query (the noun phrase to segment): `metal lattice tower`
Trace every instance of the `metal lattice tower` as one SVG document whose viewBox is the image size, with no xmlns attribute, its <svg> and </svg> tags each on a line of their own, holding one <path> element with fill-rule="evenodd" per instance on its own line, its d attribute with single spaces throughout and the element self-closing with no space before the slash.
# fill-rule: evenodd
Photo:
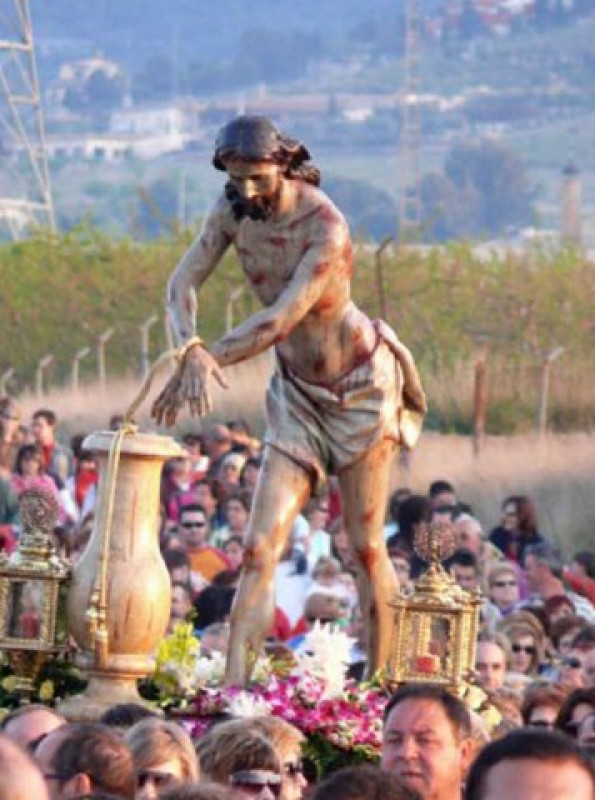
<svg viewBox="0 0 595 800">
<path fill-rule="evenodd" d="M 400 186 L 399 191 L 399 240 L 408 241 L 418 238 L 421 226 L 420 170 L 419 157 L 421 128 L 419 94 L 420 80 L 420 54 L 421 38 L 419 0 L 405 0 L 405 41 L 404 80 L 401 110 L 401 125 L 399 155 Z"/>
<path fill-rule="evenodd" d="M 0 0 L 0 226 L 8 231 L 13 238 L 20 238 L 31 225 L 38 225 L 55 230 L 55 219 L 47 161 L 45 135 L 35 55 L 33 34 L 28 0 Z"/>
</svg>

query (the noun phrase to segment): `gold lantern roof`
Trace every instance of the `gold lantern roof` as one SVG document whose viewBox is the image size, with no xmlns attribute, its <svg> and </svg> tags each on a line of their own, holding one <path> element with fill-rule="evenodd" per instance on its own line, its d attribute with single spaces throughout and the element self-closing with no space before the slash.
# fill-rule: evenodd
<svg viewBox="0 0 595 800">
<path fill-rule="evenodd" d="M 66 585 L 71 568 L 56 555 L 52 539 L 58 508 L 54 495 L 45 488 L 31 488 L 23 492 L 19 500 L 22 531 L 19 547 L 10 557 L 0 552 L 0 651 L 4 652 L 18 679 L 17 687 L 25 696 L 32 691 L 34 681 L 46 660 L 66 649 L 67 636 L 65 615 Z"/>
<path fill-rule="evenodd" d="M 415 583 L 411 595 L 399 594 L 390 602 L 395 612 L 389 660 L 387 667 L 388 679 L 393 686 L 408 682 L 430 683 L 443 685 L 459 693 L 472 679 L 474 673 L 475 649 L 479 623 L 479 615 L 482 598 L 479 590 L 468 592 L 462 589 L 440 563 L 449 557 L 455 549 L 452 527 L 449 523 L 439 522 L 422 525 L 414 540 L 415 550 L 430 566 Z"/>
</svg>

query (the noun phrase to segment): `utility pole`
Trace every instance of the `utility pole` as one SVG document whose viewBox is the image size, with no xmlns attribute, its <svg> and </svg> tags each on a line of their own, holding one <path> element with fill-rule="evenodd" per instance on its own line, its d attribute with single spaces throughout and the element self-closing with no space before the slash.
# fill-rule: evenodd
<svg viewBox="0 0 595 800">
<path fill-rule="evenodd" d="M 420 59 L 421 33 L 419 0 L 405 0 L 405 35 L 404 80 L 401 102 L 401 123 L 399 153 L 399 171 L 400 175 L 398 235 L 400 243 L 406 243 L 419 238 L 421 223 L 420 173 L 419 156 L 421 129 L 419 92 L 420 84 Z"/>
<path fill-rule="evenodd" d="M 8 231 L 13 239 L 19 239 L 31 225 L 41 225 L 55 232 L 56 226 L 47 160 L 45 132 L 34 47 L 33 31 L 28 0 L 0 0 L 0 120 L 2 168 L 0 179 L 0 222 Z"/>
</svg>

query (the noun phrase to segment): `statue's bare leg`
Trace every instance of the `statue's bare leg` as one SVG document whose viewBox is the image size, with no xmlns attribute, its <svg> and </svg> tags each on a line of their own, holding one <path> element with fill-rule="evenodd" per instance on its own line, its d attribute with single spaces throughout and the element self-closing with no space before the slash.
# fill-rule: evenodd
<svg viewBox="0 0 595 800">
<path fill-rule="evenodd" d="M 285 549 L 291 529 L 297 515 L 309 497 L 311 489 L 310 479 L 306 471 L 274 448 L 267 447 L 254 497 L 246 540 L 242 575 L 231 613 L 231 627 L 226 669 L 226 681 L 227 685 L 244 686 L 249 679 L 254 659 L 260 652 L 267 632 L 273 622 L 275 605 L 274 586 L 275 568 Z"/>
<path fill-rule="evenodd" d="M 365 645 L 368 656 L 368 673 L 372 674 L 378 669 L 386 665 L 389 654 L 394 611 L 387 605 L 398 589 L 398 580 L 387 553 L 383 533 L 391 467 L 395 451 L 395 444 L 386 438 L 355 464 L 341 472 L 339 476 L 345 527 L 356 556 L 361 611 L 364 625 Z"/>
</svg>

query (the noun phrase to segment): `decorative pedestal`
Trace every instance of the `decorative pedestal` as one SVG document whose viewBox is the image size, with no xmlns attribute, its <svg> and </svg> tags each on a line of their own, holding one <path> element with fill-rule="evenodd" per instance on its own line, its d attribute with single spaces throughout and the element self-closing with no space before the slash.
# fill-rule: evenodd
<svg viewBox="0 0 595 800">
<path fill-rule="evenodd" d="M 90 677 L 85 693 L 70 698 L 59 706 L 59 711 L 71 720 L 94 721 L 108 708 L 118 703 L 142 703 L 135 683 L 154 669 L 152 655 L 166 630 L 170 611 L 170 579 L 159 549 L 158 537 L 161 469 L 165 460 L 180 455 L 181 450 L 171 438 L 138 433 L 125 436 L 121 444 L 120 459 L 115 479 L 110 540 L 105 542 L 106 527 L 109 523 L 106 505 L 109 451 L 116 434 L 112 432 L 96 432 L 87 437 L 83 447 L 94 452 L 100 463 L 99 505 L 91 538 L 83 555 L 74 567 L 67 605 L 68 629 L 80 649 L 75 662 Z M 98 605 L 98 595 L 104 596 L 104 606 Z"/>
</svg>

